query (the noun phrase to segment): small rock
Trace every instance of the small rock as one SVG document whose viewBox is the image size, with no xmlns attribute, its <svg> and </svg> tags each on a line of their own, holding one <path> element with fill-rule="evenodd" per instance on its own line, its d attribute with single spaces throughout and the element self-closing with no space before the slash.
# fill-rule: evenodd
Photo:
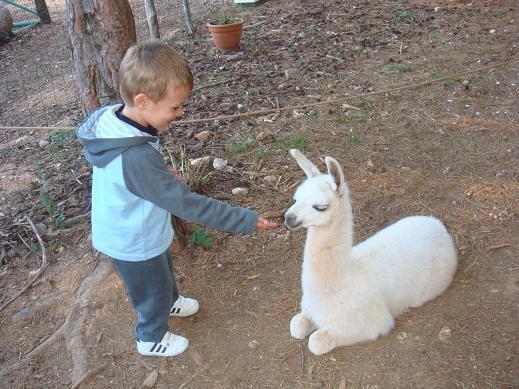
<svg viewBox="0 0 519 389">
<path fill-rule="evenodd" d="M 402 332 L 397 335 L 397 339 L 401 342 L 403 342 L 408 337 L 406 332 Z"/>
<path fill-rule="evenodd" d="M 463 85 L 465 86 L 470 84 L 470 81 L 466 79 L 465 78 L 462 82 Z"/>
<path fill-rule="evenodd" d="M 207 156 L 203 157 L 190 160 L 190 165 L 194 167 L 201 167 L 205 166 L 211 162 L 212 157 L 210 156 Z"/>
<path fill-rule="evenodd" d="M 44 140 L 42 140 L 38 142 L 38 146 L 41 148 L 43 148 L 47 147 L 50 143 L 51 142 Z"/>
<path fill-rule="evenodd" d="M 271 134 L 267 132 L 263 131 L 257 135 L 256 140 L 261 141 L 265 141 L 269 140 L 273 138 L 272 134 Z"/>
<path fill-rule="evenodd" d="M 248 343 L 249 348 L 253 349 L 257 347 L 259 344 L 259 342 L 255 340 L 252 340 L 252 341 Z"/>
<path fill-rule="evenodd" d="M 271 185 L 275 184 L 278 180 L 278 177 L 274 175 L 268 175 L 263 178 L 263 181 L 268 184 Z"/>
<path fill-rule="evenodd" d="M 209 131 L 202 131 L 196 135 L 196 138 L 200 141 L 206 142 L 210 140 L 212 137 L 213 136 L 211 132 Z"/>
<path fill-rule="evenodd" d="M 490 29 L 489 32 L 491 34 L 493 34 L 497 31 L 494 29 Z"/>
<path fill-rule="evenodd" d="M 232 194 L 236 196 L 245 196 L 249 193 L 249 189 L 240 187 L 239 187 L 232 189 Z"/>
<path fill-rule="evenodd" d="M 229 162 L 225 160 L 220 158 L 214 158 L 213 163 L 213 168 L 220 171 L 225 169 L 228 163 Z"/>
<path fill-rule="evenodd" d="M 65 250 L 66 249 L 62 246 L 61 246 L 58 251 L 59 256 L 60 255 L 64 254 Z"/>
<path fill-rule="evenodd" d="M 451 330 L 449 327 L 445 327 L 441 329 L 439 333 L 439 339 L 442 341 L 447 341 L 451 336 Z"/>
<path fill-rule="evenodd" d="M 159 371 L 155 370 L 151 372 L 145 380 L 140 387 L 140 389 L 146 389 L 153 388 L 157 382 L 158 380 L 158 372 Z"/>
<path fill-rule="evenodd" d="M 35 224 L 35 227 L 39 234 L 44 236 L 47 231 L 47 226 L 43 223 L 40 222 L 40 223 Z"/>
<path fill-rule="evenodd" d="M 375 166 L 372 160 L 368 160 L 367 165 L 367 167 L 369 171 L 373 171 L 375 170 Z"/>
</svg>

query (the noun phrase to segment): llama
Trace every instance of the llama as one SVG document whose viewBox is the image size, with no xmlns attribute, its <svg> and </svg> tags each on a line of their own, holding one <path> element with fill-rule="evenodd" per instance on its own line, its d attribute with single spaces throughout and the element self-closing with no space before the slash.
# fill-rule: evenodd
<svg viewBox="0 0 519 389">
<path fill-rule="evenodd" d="M 457 256 L 454 243 L 443 224 L 437 218 L 425 216 L 412 216 L 404 218 L 381 230 L 371 237 L 353 247 L 353 218 L 348 187 L 341 167 L 337 161 L 330 157 L 324 158 L 329 174 L 321 174 L 316 166 L 298 150 L 289 150 L 308 178 L 298 188 L 294 196 L 295 203 L 285 212 L 285 224 L 290 229 L 307 228 L 301 279 L 302 283 L 301 311 L 290 320 L 290 332 L 293 338 L 303 339 L 310 334 L 307 348 L 316 355 L 326 354 L 336 347 L 375 339 L 380 335 L 386 335 L 394 326 L 394 317 L 411 307 L 418 307 L 441 294 L 451 282 L 457 266 Z"/>
</svg>

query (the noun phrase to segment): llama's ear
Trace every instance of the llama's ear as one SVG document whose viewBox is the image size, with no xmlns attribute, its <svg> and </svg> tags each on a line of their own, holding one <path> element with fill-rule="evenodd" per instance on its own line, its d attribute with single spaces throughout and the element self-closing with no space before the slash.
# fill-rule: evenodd
<svg viewBox="0 0 519 389">
<path fill-rule="evenodd" d="M 296 149 L 292 149 L 291 148 L 290 153 L 295 159 L 299 166 L 300 166 L 307 176 L 309 178 L 321 175 L 321 174 L 318 168 L 298 150 Z"/>
<path fill-rule="evenodd" d="M 343 195 L 346 189 L 345 177 L 342 169 L 340 165 L 334 158 L 328 156 L 324 158 L 327 166 L 329 175 L 334 181 L 337 187 L 337 193 L 341 196 Z"/>
</svg>

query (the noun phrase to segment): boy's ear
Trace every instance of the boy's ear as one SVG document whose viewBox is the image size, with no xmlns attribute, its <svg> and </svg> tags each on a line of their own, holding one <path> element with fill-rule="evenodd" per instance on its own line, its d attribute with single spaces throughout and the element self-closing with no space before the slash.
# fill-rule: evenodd
<svg viewBox="0 0 519 389">
<path fill-rule="evenodd" d="M 142 93 L 139 93 L 133 97 L 134 106 L 140 109 L 144 109 L 149 103 L 149 98 L 146 94 Z"/>
</svg>

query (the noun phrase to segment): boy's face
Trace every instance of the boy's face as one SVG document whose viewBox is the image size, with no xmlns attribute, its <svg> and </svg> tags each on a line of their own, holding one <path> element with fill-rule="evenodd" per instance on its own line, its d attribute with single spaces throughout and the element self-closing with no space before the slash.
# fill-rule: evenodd
<svg viewBox="0 0 519 389">
<path fill-rule="evenodd" d="M 140 107 L 141 109 L 141 115 L 145 124 L 153 126 L 159 132 L 164 131 L 169 123 L 183 114 L 182 108 L 188 97 L 192 89 L 186 86 L 187 87 L 168 87 L 166 95 L 163 98 L 156 102 L 153 101 L 146 96 L 146 103 Z"/>
</svg>

